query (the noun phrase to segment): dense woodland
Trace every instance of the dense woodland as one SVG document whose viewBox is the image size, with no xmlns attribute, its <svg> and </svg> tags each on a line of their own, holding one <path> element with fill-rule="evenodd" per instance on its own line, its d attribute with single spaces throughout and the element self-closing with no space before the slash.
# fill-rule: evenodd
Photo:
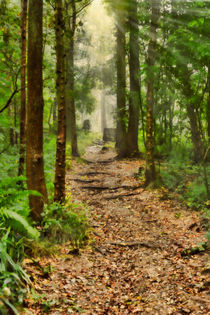
<svg viewBox="0 0 210 315">
<path fill-rule="evenodd" d="M 203 223 L 200 231 L 205 238 L 202 245 L 189 249 L 186 255 L 192 255 L 209 250 L 208 237 L 210 198 L 210 46 L 209 38 L 210 28 L 210 1 L 192 0 L 100 0 L 98 5 L 103 5 L 107 15 L 113 20 L 113 32 L 108 38 L 105 31 L 94 45 L 88 32 L 86 14 L 96 0 L 0 0 L 0 202 L 0 314 L 23 314 L 22 307 L 31 299 L 35 300 L 34 277 L 24 267 L 24 261 L 29 259 L 43 272 L 44 268 L 38 259 L 57 255 L 67 241 L 73 253 L 78 253 L 92 242 L 95 236 L 90 227 L 89 206 L 85 199 L 75 196 L 67 177 L 88 166 L 92 162 L 84 155 L 86 147 L 97 146 L 103 151 L 115 152 L 114 156 L 102 163 L 130 163 L 135 166 L 132 175 L 136 182 L 135 190 L 141 187 L 150 194 L 160 194 L 162 200 L 174 200 L 193 216 L 195 212 Z M 93 89 L 114 97 L 115 105 L 112 113 L 114 142 L 102 142 L 108 116 L 106 100 L 101 106 L 93 93 Z M 86 314 L 207 314 L 208 310 L 204 307 L 202 312 L 155 311 L 111 310 Z M 101 114 L 102 133 L 94 133 L 88 118 L 98 109 Z M 37 314 L 47 313 L 55 306 L 45 301 Z M 99 57 L 94 62 L 90 52 L 95 50 Z M 84 176 L 79 181 L 88 184 L 93 183 Z M 73 306 L 72 313 L 83 312 L 80 308 Z M 88 189 L 110 189 L 105 186 L 96 188 L 90 185 Z M 177 220 L 183 215 L 178 210 L 175 214 Z M 124 203 L 127 207 L 133 203 L 125 199 Z M 44 270 L 46 277 L 53 271 Z M 68 314 L 63 309 L 59 314 Z M 122 184 L 121 188 L 131 189 Z M 120 187 L 112 187 L 113 192 Z"/>
</svg>

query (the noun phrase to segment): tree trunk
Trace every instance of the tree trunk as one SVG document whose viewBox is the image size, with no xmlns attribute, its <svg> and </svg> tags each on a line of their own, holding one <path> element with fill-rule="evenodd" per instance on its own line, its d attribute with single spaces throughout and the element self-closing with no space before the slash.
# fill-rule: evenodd
<svg viewBox="0 0 210 315">
<path fill-rule="evenodd" d="M 15 97 L 13 101 L 14 107 L 14 144 L 17 145 L 18 143 L 18 139 L 17 124 L 17 100 Z"/>
<path fill-rule="evenodd" d="M 72 8 L 72 17 L 69 17 L 69 23 L 67 23 L 67 30 L 70 35 L 67 39 L 69 42 L 69 46 L 67 50 L 66 57 L 66 64 L 67 68 L 66 71 L 67 75 L 66 92 L 66 99 L 67 121 L 67 140 L 71 140 L 71 146 L 72 156 L 75 157 L 79 156 L 78 149 L 77 141 L 76 120 L 75 98 L 74 93 L 74 38 L 76 26 L 76 9 L 75 0 L 72 0 L 71 4 Z"/>
<path fill-rule="evenodd" d="M 19 161 L 18 176 L 20 176 L 24 174 L 25 152 L 25 140 L 26 118 L 26 38 L 27 12 L 28 0 L 21 0 L 21 8 L 22 6 L 21 15 L 21 98 L 20 119 L 20 144 L 19 157 Z"/>
<path fill-rule="evenodd" d="M 117 35 L 117 126 L 116 145 L 118 152 L 118 157 L 125 157 L 127 153 L 126 140 L 126 129 L 125 122 L 126 100 L 126 51 L 125 44 L 126 46 L 125 31 L 125 25 L 124 16 L 119 13 L 118 15 L 117 28 L 116 37 Z"/>
<path fill-rule="evenodd" d="M 41 221 L 41 214 L 43 210 L 44 202 L 47 202 L 47 193 L 45 181 L 44 171 L 43 148 L 43 109 L 44 105 L 43 98 L 43 88 L 42 65 L 43 58 L 42 51 L 43 46 L 42 31 L 43 0 L 29 0 L 28 36 L 28 93 L 27 116 L 26 148 L 26 162 L 27 184 L 29 190 L 36 190 L 43 196 L 30 196 L 30 206 L 32 211 L 31 214 L 36 221 Z"/>
<path fill-rule="evenodd" d="M 207 98 L 207 107 L 206 112 L 207 126 L 207 130 L 208 144 L 209 147 L 210 143 L 210 64 L 208 67 L 208 71 L 207 86 L 208 95 Z"/>
<path fill-rule="evenodd" d="M 65 201 L 65 162 L 66 140 L 66 112 L 65 85 L 65 60 L 64 37 L 64 33 L 63 4 L 62 0 L 57 0 L 55 10 L 55 17 L 56 23 L 55 27 L 56 39 L 56 56 L 57 60 L 56 69 L 57 76 L 56 81 L 57 103 L 58 109 L 58 133 L 57 140 L 56 163 L 55 167 L 54 196 L 54 201 L 62 203 Z"/>
<path fill-rule="evenodd" d="M 183 92 L 184 94 L 187 99 L 187 114 L 190 122 L 191 134 L 194 152 L 194 158 L 195 162 L 200 162 L 203 157 L 204 152 L 201 137 L 201 133 L 199 129 L 196 115 L 195 106 L 193 102 L 192 97 L 194 94 L 190 82 L 190 74 L 187 65 L 182 65 L 182 86 Z"/>
<path fill-rule="evenodd" d="M 106 98 L 106 92 L 105 88 L 101 90 L 101 103 L 100 101 L 101 105 L 101 126 L 102 136 L 104 133 L 104 129 L 107 128 L 106 110 L 106 106 L 105 102 Z"/>
<path fill-rule="evenodd" d="M 160 5 L 160 0 L 151 0 L 152 11 L 151 15 L 150 36 L 150 40 L 148 50 L 148 58 L 147 62 L 148 66 L 147 79 L 147 114 L 146 137 L 146 171 L 145 173 L 146 185 L 156 181 L 156 174 L 154 156 L 154 120 L 153 116 L 154 100 L 154 67 L 156 60 L 156 51 L 157 37 L 157 33 Z"/>
<path fill-rule="evenodd" d="M 138 137 L 139 115 L 140 105 L 141 101 L 140 88 L 139 72 L 140 68 L 139 60 L 138 27 L 137 4 L 137 0 L 131 0 L 129 16 L 129 27 L 130 31 L 129 48 L 129 61 L 130 83 L 130 89 L 129 112 L 129 117 L 127 141 L 128 149 L 128 156 L 134 156 L 139 154 L 138 143 Z"/>
</svg>

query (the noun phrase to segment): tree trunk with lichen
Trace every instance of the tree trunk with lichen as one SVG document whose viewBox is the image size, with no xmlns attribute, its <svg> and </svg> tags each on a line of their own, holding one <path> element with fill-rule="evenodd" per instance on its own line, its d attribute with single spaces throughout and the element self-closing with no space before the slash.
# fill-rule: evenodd
<svg viewBox="0 0 210 315">
<path fill-rule="evenodd" d="M 26 34 L 27 16 L 27 12 L 28 0 L 21 0 L 21 8 L 22 6 L 21 15 L 21 98 L 20 119 L 20 144 L 19 157 L 19 161 L 18 176 L 25 174 L 24 173 L 25 153 L 25 143 L 26 121 Z"/>
<path fill-rule="evenodd" d="M 158 22 L 160 10 L 160 4 L 159 0 L 151 0 L 151 11 L 152 9 L 151 15 L 150 36 L 150 40 L 148 50 L 148 56 L 147 63 L 148 67 L 147 76 L 147 108 L 146 131 L 146 170 L 145 175 L 146 185 L 147 185 L 156 181 L 156 175 L 154 155 L 154 120 L 153 116 L 154 102 L 154 85 L 155 77 L 154 68 L 156 60 L 157 42 L 157 34 Z"/>
<path fill-rule="evenodd" d="M 43 210 L 44 204 L 47 200 L 47 193 L 45 181 L 44 171 L 43 148 L 43 109 L 44 105 L 43 98 L 43 84 L 42 69 L 43 53 L 42 26 L 43 4 L 43 0 L 29 0 L 28 35 L 28 92 L 27 115 L 26 149 L 26 163 L 27 185 L 28 189 L 37 191 L 43 196 L 36 196 L 30 195 L 29 199 L 31 210 L 31 214 L 34 220 L 39 221 L 42 219 L 41 214 Z"/>
<path fill-rule="evenodd" d="M 62 0 L 57 0 L 55 8 L 55 23 L 56 45 L 56 81 L 57 104 L 58 108 L 58 132 L 57 139 L 56 162 L 55 169 L 54 192 L 54 201 L 56 202 L 63 203 L 65 200 L 65 176 L 66 172 L 65 168 L 66 138 L 66 108 L 65 85 L 65 60 L 64 37 L 64 29 L 63 8 L 63 4 Z"/>
</svg>

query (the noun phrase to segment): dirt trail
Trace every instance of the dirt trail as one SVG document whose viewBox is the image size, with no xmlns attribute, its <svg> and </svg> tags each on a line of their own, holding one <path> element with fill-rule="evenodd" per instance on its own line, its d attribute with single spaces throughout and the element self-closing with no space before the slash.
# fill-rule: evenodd
<svg viewBox="0 0 210 315">
<path fill-rule="evenodd" d="M 101 150 L 100 146 L 93 146 L 88 149 L 85 157 L 90 163 L 80 164 L 74 162 L 73 169 L 67 176 L 67 183 L 74 200 L 87 203 L 89 208 L 88 216 L 95 240 L 92 245 L 82 250 L 80 256 L 67 255 L 69 248 L 64 248 L 65 256 L 51 260 L 55 270 L 48 279 L 43 280 L 36 287 L 40 293 L 45 293 L 43 300 L 49 301 L 49 314 L 76 314 L 80 313 L 93 315 L 98 314 L 151 314 L 210 314 L 208 306 L 210 296 L 208 290 L 209 283 L 206 276 L 202 271 L 207 262 L 208 256 L 207 254 L 193 256 L 187 259 L 183 259 L 180 254 L 183 249 L 191 247 L 204 240 L 204 234 L 201 229 L 199 217 L 197 213 L 183 209 L 177 201 L 167 199 L 164 194 L 146 191 L 134 176 L 142 162 L 125 160 L 121 161 L 114 159 L 116 153 L 111 150 Z M 32 305 L 28 314 L 46 314 L 46 308 L 47 302 L 42 303 L 42 308 L 38 302 Z"/>
</svg>

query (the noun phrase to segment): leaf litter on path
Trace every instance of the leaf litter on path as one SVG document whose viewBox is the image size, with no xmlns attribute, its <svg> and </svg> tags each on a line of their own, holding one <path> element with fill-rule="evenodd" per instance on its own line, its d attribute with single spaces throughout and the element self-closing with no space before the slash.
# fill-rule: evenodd
<svg viewBox="0 0 210 315">
<path fill-rule="evenodd" d="M 91 244 L 82 250 L 79 256 L 69 255 L 69 244 L 63 245 L 63 256 L 47 259 L 42 264 L 53 264 L 53 271 L 50 277 L 43 280 L 34 267 L 26 264 L 26 268 L 33 275 L 38 295 L 37 299 L 26 301 L 29 314 L 102 314 L 117 314 L 121 315 L 132 314 L 164 314 L 210 314 L 208 283 L 207 275 L 202 272 L 209 255 L 205 253 L 184 259 L 181 255 L 181 250 L 194 246 L 206 238 L 201 229 L 191 229 L 190 226 L 200 225 L 199 214 L 185 209 L 175 200 L 167 200 L 167 198 L 161 198 L 158 191 L 147 191 L 139 185 L 139 181 L 134 176 L 143 161 L 135 160 L 116 160 L 114 151 L 108 150 L 101 157 L 99 147 L 88 150 L 85 159 L 92 162 L 86 165 L 73 162 L 74 175 L 70 172 L 67 176 L 67 189 L 71 191 L 73 200 L 78 200 L 89 205 L 88 219 L 93 230 Z M 90 185 L 94 179 L 97 187 L 111 187 L 107 190 L 99 188 L 96 192 L 92 189 L 81 189 L 81 186 Z M 139 186 L 133 195 L 129 195 L 130 191 L 125 186 L 134 187 Z M 106 160 L 113 161 L 109 163 L 99 163 Z M 116 184 L 120 189 L 112 189 Z"/>
</svg>

